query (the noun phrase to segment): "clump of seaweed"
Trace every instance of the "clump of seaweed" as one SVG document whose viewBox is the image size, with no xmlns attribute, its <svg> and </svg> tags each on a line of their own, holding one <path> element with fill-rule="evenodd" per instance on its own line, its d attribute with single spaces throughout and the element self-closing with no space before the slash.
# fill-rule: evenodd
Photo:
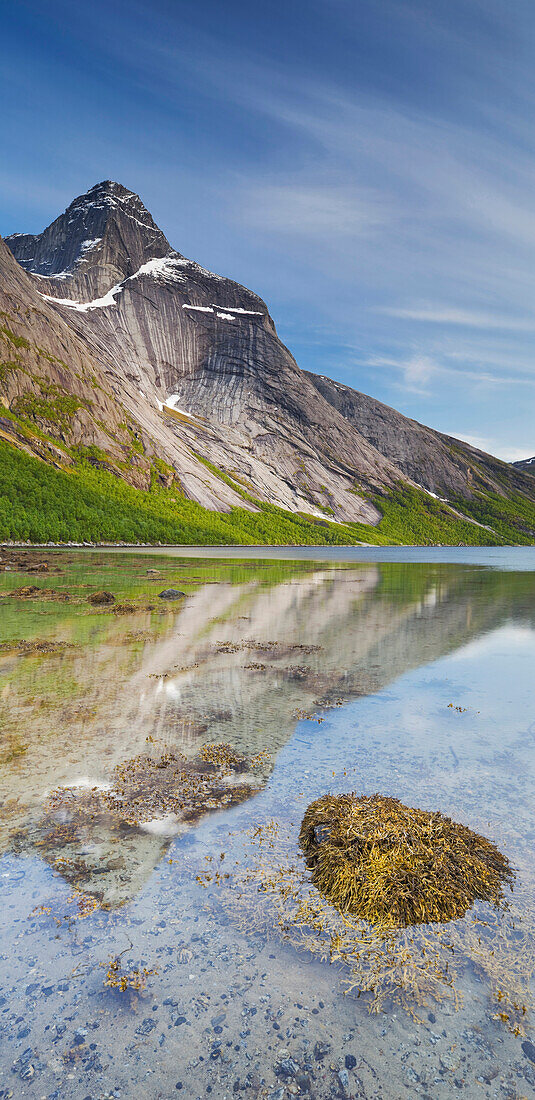
<svg viewBox="0 0 535 1100">
<path fill-rule="evenodd" d="M 42 592 L 39 586 L 33 585 L 26 585 L 10 592 L 9 595 L 14 598 L 31 598 L 36 596 Z"/>
<path fill-rule="evenodd" d="M 310 804 L 303 818 L 299 839 L 314 885 L 341 913 L 350 913 L 375 925 L 400 927 L 452 920 L 464 916 L 476 900 L 499 904 L 503 902 L 503 886 L 511 884 L 514 876 L 509 861 L 492 842 L 440 813 L 408 807 L 394 797 L 345 795 L 325 795 Z"/>
<path fill-rule="evenodd" d="M 121 992 L 140 992 L 145 989 L 148 976 L 158 974 L 158 967 L 151 968 L 140 966 L 127 970 L 123 965 L 122 960 L 124 955 L 134 947 L 131 941 L 119 954 L 108 961 L 100 964 L 103 968 L 107 966 L 107 970 L 103 985 Z"/>
<path fill-rule="evenodd" d="M 297 832 L 293 824 L 269 820 L 244 832 L 244 851 L 227 876 L 205 867 L 196 879 L 204 888 L 209 886 L 226 916 L 245 933 L 281 938 L 298 951 L 335 966 L 347 994 L 358 997 L 365 994 L 370 1012 L 377 1013 L 397 1005 L 418 1020 L 419 1007 L 448 998 L 456 1008 L 463 1000 L 458 980 L 471 971 L 486 985 L 496 1018 L 516 1035 L 525 1034 L 525 1025 L 531 1002 L 530 984 L 535 966 L 535 930 L 533 920 L 533 891 L 522 890 L 523 897 L 509 902 L 477 901 L 472 912 L 451 920 L 400 925 L 387 920 L 372 922 L 354 913 L 341 911 L 314 885 L 313 876 L 297 852 Z"/>
<path fill-rule="evenodd" d="M 52 859 L 65 878 L 78 882 L 88 874 L 88 868 L 69 859 L 58 862 L 57 853 L 87 843 L 94 831 L 125 831 L 144 828 L 164 818 L 176 832 L 197 821 L 209 812 L 243 802 L 257 792 L 261 783 L 259 772 L 266 766 L 267 754 L 261 753 L 249 758 L 235 751 L 229 744 L 206 744 L 195 756 L 189 757 L 177 752 L 167 751 L 158 756 L 143 753 L 116 766 L 107 785 L 61 787 L 48 796 L 41 824 L 41 839 L 36 842 Z"/>
<path fill-rule="evenodd" d="M 94 606 L 108 606 L 115 603 L 115 596 L 108 591 L 100 590 L 90 594 L 87 598 L 87 602 Z"/>
<path fill-rule="evenodd" d="M 35 656 L 47 655 L 55 653 L 60 653 L 77 648 L 75 644 L 64 641 L 58 642 L 45 640 L 41 641 L 13 640 L 13 641 L 0 643 L 0 656 L 5 654 L 17 656 Z"/>
<path fill-rule="evenodd" d="M 136 845 L 141 836 L 154 837 L 155 846 L 174 835 L 181 835 L 209 813 L 242 803 L 258 792 L 262 785 L 269 757 L 265 752 L 247 758 L 227 744 L 206 744 L 191 757 L 170 750 L 154 755 L 147 751 L 114 767 L 109 783 L 58 788 L 47 797 L 34 842 L 43 858 L 71 885 L 72 892 L 67 901 L 76 906 L 75 919 L 83 919 L 99 909 L 111 909 L 123 904 L 128 873 L 123 854 L 111 846 L 124 842 Z M 66 911 L 62 900 L 63 918 L 73 920 L 72 910 Z"/>
<path fill-rule="evenodd" d="M 145 967 L 135 968 L 127 972 L 123 970 L 120 960 L 120 955 L 109 963 L 105 979 L 103 984 L 108 987 L 116 989 L 120 992 L 134 991 L 139 992 L 145 990 L 147 977 L 158 972 L 156 969 L 150 969 Z"/>
<path fill-rule="evenodd" d="M 34 585 L 25 585 L 6 594 L 11 598 L 20 599 L 34 599 L 65 602 L 68 602 L 71 598 L 70 594 L 60 589 L 44 588 Z"/>
<path fill-rule="evenodd" d="M 188 823 L 196 821 L 209 811 L 243 802 L 259 789 L 253 777 L 255 762 L 234 751 L 229 744 L 206 744 L 194 757 L 188 758 L 181 753 L 167 752 L 156 758 L 146 753 L 117 766 L 113 772 L 111 790 L 99 794 L 99 801 L 116 817 L 131 826 L 138 826 L 158 816 L 172 814 L 181 822 Z M 234 780 L 235 776 L 243 776 L 241 783 Z"/>
<path fill-rule="evenodd" d="M 251 639 L 239 641 L 224 640 L 216 642 L 210 649 L 215 654 L 227 653 L 231 654 L 241 651 L 251 650 L 268 653 L 273 659 L 280 659 L 294 652 L 309 655 L 320 650 L 322 646 L 276 641 L 263 641 Z"/>
</svg>

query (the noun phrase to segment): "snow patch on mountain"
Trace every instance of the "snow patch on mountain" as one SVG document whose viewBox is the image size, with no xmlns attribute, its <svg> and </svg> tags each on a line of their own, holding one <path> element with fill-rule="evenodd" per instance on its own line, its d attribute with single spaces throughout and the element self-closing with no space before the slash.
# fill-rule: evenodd
<svg viewBox="0 0 535 1100">
<path fill-rule="evenodd" d="M 183 273 L 176 270 L 188 262 L 177 256 L 165 256 L 165 257 L 153 259 L 144 264 L 130 277 L 132 280 L 142 276 L 148 275 L 156 278 L 173 279 L 180 281 L 184 279 Z"/>
<path fill-rule="evenodd" d="M 252 310 L 248 310 L 240 307 L 236 307 L 226 306 L 225 309 L 234 314 L 244 315 L 259 316 L 264 316 L 263 311 Z"/>
<path fill-rule="evenodd" d="M 240 307 L 224 306 L 214 304 L 210 306 L 198 305 L 184 303 L 182 307 L 184 309 L 207 313 L 215 314 L 220 319 L 231 321 L 237 320 L 240 315 L 255 316 L 265 316 L 261 311 L 250 310 L 246 310 Z"/>
<path fill-rule="evenodd" d="M 48 275 L 44 275 L 40 273 L 36 272 L 32 272 L 32 277 L 40 279 L 57 279 L 64 280 L 68 278 L 72 275 L 72 270 L 65 270 L 59 273 L 55 273 Z M 23 266 L 23 262 L 21 261 L 21 266 Z M 32 261 L 24 261 L 25 263 Z M 44 295 L 41 296 L 45 297 Z"/>
<path fill-rule="evenodd" d="M 188 412 L 184 409 L 180 407 L 178 403 L 180 399 L 180 394 L 169 394 L 164 403 L 165 407 L 167 407 L 191 419 L 194 419 L 192 414 Z"/>
<path fill-rule="evenodd" d="M 182 415 L 192 420 L 196 419 L 193 415 L 178 405 L 178 401 L 180 400 L 180 395 L 176 394 L 169 394 L 162 403 L 159 399 L 156 399 L 156 404 L 160 411 L 167 408 Z"/>
<path fill-rule="evenodd" d="M 449 503 L 448 499 L 439 496 L 435 493 L 416 482 L 413 482 L 416 486 L 428 495 L 435 499 L 445 503 Z"/>
<path fill-rule="evenodd" d="M 125 283 L 121 283 L 116 285 L 108 291 L 106 295 L 87 303 L 82 303 L 69 299 L 61 299 L 42 294 L 42 298 L 56 305 L 65 306 L 80 312 L 86 312 L 100 308 L 105 308 L 116 305 L 115 296 L 123 291 Z"/>
<path fill-rule="evenodd" d="M 102 237 L 96 237 L 98 238 L 88 239 L 83 241 L 80 247 L 82 252 L 86 252 L 94 248 L 102 239 Z"/>
</svg>

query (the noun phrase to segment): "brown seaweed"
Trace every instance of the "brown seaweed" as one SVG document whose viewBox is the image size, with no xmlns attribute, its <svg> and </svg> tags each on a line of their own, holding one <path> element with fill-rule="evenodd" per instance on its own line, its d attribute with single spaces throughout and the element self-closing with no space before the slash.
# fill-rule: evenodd
<svg viewBox="0 0 535 1100">
<path fill-rule="evenodd" d="M 508 860 L 491 841 L 440 813 L 411 808 L 392 797 L 344 795 L 327 795 L 312 802 L 305 812 L 299 836 L 299 842 L 316 887 L 339 911 L 360 917 L 375 925 L 390 924 L 397 927 L 455 919 L 464 916 L 477 899 L 499 905 L 503 900 L 503 887 L 512 883 L 513 872 Z"/>
</svg>

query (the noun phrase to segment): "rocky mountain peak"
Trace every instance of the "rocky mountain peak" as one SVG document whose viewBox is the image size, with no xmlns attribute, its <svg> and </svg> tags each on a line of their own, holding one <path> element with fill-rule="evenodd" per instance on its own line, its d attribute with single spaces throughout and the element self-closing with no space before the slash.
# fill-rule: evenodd
<svg viewBox="0 0 535 1100">
<path fill-rule="evenodd" d="M 126 218 L 138 227 L 138 234 L 150 248 L 154 247 L 155 239 L 169 252 L 170 246 L 138 195 L 116 182 L 108 180 L 95 185 L 72 202 L 65 213 L 71 236 L 76 233 L 77 228 L 98 228 L 104 231 L 116 222 Z"/>
<path fill-rule="evenodd" d="M 147 261 L 164 257 L 172 250 L 170 245 L 137 194 L 114 181 L 106 180 L 95 185 L 82 195 L 75 198 L 65 211 L 40 234 L 14 234 L 5 239 L 16 260 L 28 271 L 47 281 L 46 292 L 72 298 L 104 294 L 115 284 L 132 275 Z"/>
</svg>

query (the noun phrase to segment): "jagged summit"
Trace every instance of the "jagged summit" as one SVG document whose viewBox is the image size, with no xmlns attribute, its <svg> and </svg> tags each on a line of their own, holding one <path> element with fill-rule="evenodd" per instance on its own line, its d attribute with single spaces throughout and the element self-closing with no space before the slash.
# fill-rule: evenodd
<svg viewBox="0 0 535 1100">
<path fill-rule="evenodd" d="M 73 206 L 80 201 L 91 200 L 93 196 L 99 195 L 122 198 L 128 198 L 140 202 L 138 195 L 127 188 L 119 182 L 108 179 L 100 182 L 94 185 L 83 195 L 73 201 L 70 206 Z"/>
<path fill-rule="evenodd" d="M 75 198 L 65 211 L 40 234 L 13 234 L 6 240 L 14 256 L 26 270 L 47 280 L 46 293 L 55 294 L 63 281 L 62 294 L 66 297 L 94 297 L 107 292 L 111 286 L 132 275 L 147 261 L 164 257 L 172 250 L 170 245 L 137 194 L 114 181 L 106 180 L 95 185 L 82 195 Z"/>
<path fill-rule="evenodd" d="M 156 235 L 164 241 L 168 250 L 170 246 L 159 229 L 152 217 L 137 194 L 129 190 L 119 183 L 107 179 L 95 185 L 84 194 L 73 201 L 68 208 L 66 212 L 71 222 L 79 214 L 83 220 L 90 220 L 96 217 L 102 218 L 105 224 L 117 217 L 118 213 L 125 216 L 138 223 L 140 227 L 149 234 Z"/>
</svg>

